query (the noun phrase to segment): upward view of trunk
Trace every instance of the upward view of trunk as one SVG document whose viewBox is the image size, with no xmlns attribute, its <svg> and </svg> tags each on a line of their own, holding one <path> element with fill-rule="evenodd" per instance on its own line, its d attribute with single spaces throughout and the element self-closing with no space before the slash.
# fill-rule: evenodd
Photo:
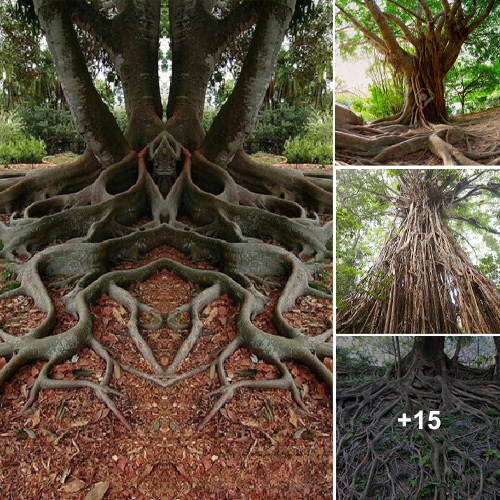
<svg viewBox="0 0 500 500">
<path fill-rule="evenodd" d="M 453 192 L 438 184 L 433 171 L 410 170 L 400 180 L 400 195 L 395 204 L 397 213 L 383 247 L 376 261 L 366 276 L 346 300 L 346 307 L 337 315 L 337 333 L 441 333 L 500 333 L 500 295 L 492 283 L 477 270 L 444 223 L 442 217 L 453 200 Z"/>
</svg>

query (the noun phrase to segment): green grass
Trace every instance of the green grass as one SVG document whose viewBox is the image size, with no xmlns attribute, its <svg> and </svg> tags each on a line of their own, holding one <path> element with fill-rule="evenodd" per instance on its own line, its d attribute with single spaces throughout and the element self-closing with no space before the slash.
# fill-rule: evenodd
<svg viewBox="0 0 500 500">
<path fill-rule="evenodd" d="M 276 155 L 259 151 L 259 152 L 255 153 L 251 155 L 251 158 L 258 162 L 266 164 L 272 164 L 283 163 L 287 161 L 287 158 L 283 156 Z"/>
<path fill-rule="evenodd" d="M 43 159 L 44 162 L 52 163 L 58 165 L 72 162 L 79 158 L 79 155 L 76 154 L 72 152 L 64 152 L 66 153 L 62 153 L 54 155 L 45 156 Z"/>
</svg>

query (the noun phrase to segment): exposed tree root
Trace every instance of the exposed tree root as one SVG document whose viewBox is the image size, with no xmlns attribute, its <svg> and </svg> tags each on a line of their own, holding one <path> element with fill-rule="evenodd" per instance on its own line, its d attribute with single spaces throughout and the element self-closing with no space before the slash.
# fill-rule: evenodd
<svg viewBox="0 0 500 500">
<path fill-rule="evenodd" d="M 389 165 L 393 164 L 404 165 L 408 163 L 401 159 L 408 155 L 422 151 L 429 151 L 439 159 L 443 165 L 478 165 L 489 159 L 489 164 L 496 164 L 500 157 L 500 150 L 495 149 L 479 153 L 472 150 L 470 141 L 477 135 L 465 132 L 460 126 L 448 124 L 444 125 L 427 125 L 426 129 L 417 130 L 399 123 L 385 120 L 376 120 L 368 126 L 359 126 L 348 123 L 336 124 L 336 132 L 335 139 L 336 155 L 340 164 L 345 164 L 344 159 L 348 160 L 347 164 Z"/>
<path fill-rule="evenodd" d="M 360 384 L 337 382 L 341 387 L 337 393 L 337 499 L 387 499 L 414 498 L 443 500 L 448 498 L 481 500 L 498 498 L 500 458 L 497 451 L 500 444 L 498 429 L 500 422 L 500 387 L 498 383 L 483 379 L 491 378 L 491 374 L 456 365 L 454 379 L 447 374 L 439 375 L 419 358 L 414 357 L 403 377 L 394 380 L 389 369 L 384 377 Z M 437 431 L 428 428 L 430 411 L 440 411 L 441 426 Z M 416 414 L 424 410 L 424 429 L 419 430 Z M 398 420 L 404 412 L 412 421 L 403 428 Z"/>
<path fill-rule="evenodd" d="M 45 362 L 31 391 L 26 407 L 32 405 L 41 389 L 91 388 L 126 427 L 131 427 L 112 399 L 118 394 L 112 386 L 117 361 L 94 336 L 91 306 L 105 293 L 125 308 L 129 314 L 127 329 L 139 356 L 148 362 L 150 371 L 143 371 L 127 366 L 120 366 L 126 371 L 165 387 L 208 370 L 217 375 L 221 387 L 213 393 L 219 395 L 200 426 L 206 425 L 238 388 L 288 389 L 297 403 L 303 407 L 299 390 L 283 360 L 295 360 L 307 366 L 331 387 L 333 375 L 320 360 L 332 356 L 332 327 L 316 337 L 310 337 L 288 324 L 283 315 L 302 294 L 332 298 L 310 287 L 315 269 L 332 256 L 326 245 L 332 236 L 331 223 L 322 224 L 315 212 L 331 212 L 331 191 L 324 188 L 328 180 L 281 171 L 270 175 L 260 167 L 248 174 L 239 162 L 229 172 L 209 162 L 199 154 L 182 149 L 184 160 L 174 184 L 164 198 L 147 169 L 146 149 L 137 156 L 134 152 L 83 184 L 79 179 L 88 168 L 85 161 L 70 166 L 71 175 L 59 174 L 60 183 L 52 187 L 53 172 L 39 173 L 35 190 L 26 176 L 0 192 L 0 206 L 6 212 L 26 207 L 21 216 L 13 213 L 8 224 L 0 224 L 0 238 L 3 244 L 2 256 L 12 260 L 11 267 L 17 274 L 20 287 L 0 295 L 0 300 L 22 295 L 32 297 L 36 307 L 45 313 L 44 321 L 24 335 L 18 337 L 0 329 L 0 356 L 9 359 L 0 371 L 0 386 L 23 366 L 36 360 Z M 201 311 L 224 293 L 239 305 L 236 337 L 211 363 L 182 372 L 182 365 L 203 333 Z M 142 282 L 161 270 L 167 270 L 203 289 L 192 301 L 165 315 L 138 300 L 128 289 L 133 283 Z M 80 380 L 55 380 L 48 374 L 55 365 L 69 359 L 84 347 L 92 348 L 106 363 L 105 375 L 98 383 Z M 231 383 L 225 372 L 224 362 L 240 347 L 245 347 L 261 359 L 278 367 L 282 377 L 276 380 L 243 380 Z M 267 300 L 253 285 L 255 276 L 264 284 L 270 275 L 287 275 L 287 282 L 274 310 L 275 334 L 266 333 L 252 324 L 252 318 L 262 311 Z M 204 259 L 219 270 L 196 269 L 165 258 L 130 269 L 112 269 L 123 260 L 135 260 L 159 245 L 170 245 L 193 259 Z M 185 338 L 167 367 L 161 364 L 142 332 L 162 327 L 186 330 Z M 64 307 L 77 319 L 76 325 L 61 333 L 52 333 L 57 319 L 54 304 L 43 281 L 45 275 L 58 284 L 77 283 L 63 298 Z M 179 325 L 176 316 L 189 313 L 189 322 Z M 146 324 L 140 317 L 152 318 Z"/>
</svg>

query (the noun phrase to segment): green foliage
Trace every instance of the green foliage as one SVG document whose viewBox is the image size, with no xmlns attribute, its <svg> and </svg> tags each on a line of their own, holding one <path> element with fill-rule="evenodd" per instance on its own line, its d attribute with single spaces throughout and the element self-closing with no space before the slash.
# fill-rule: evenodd
<svg viewBox="0 0 500 500">
<path fill-rule="evenodd" d="M 24 138 L 20 141 L 16 142 L 9 142 L 0 144 L 0 164 L 23 163 L 40 163 L 42 159 L 46 154 L 46 149 L 43 141 L 32 138 L 28 139 Z"/>
<path fill-rule="evenodd" d="M 0 112 L 0 164 L 21 163 L 38 163 L 46 154 L 45 144 L 41 141 L 25 135 L 25 129 L 21 120 L 13 114 Z"/>
<path fill-rule="evenodd" d="M 212 124 L 214 119 L 217 114 L 217 110 L 212 108 L 206 108 L 204 111 L 202 119 L 202 126 L 205 132 L 208 132 L 209 129 Z"/>
<path fill-rule="evenodd" d="M 54 140 L 73 141 L 79 140 L 79 136 L 69 111 L 64 109 L 54 109 L 47 105 L 40 105 L 40 106 L 21 108 L 17 112 L 23 121 L 26 134 L 41 139 L 47 143 Z"/>
<path fill-rule="evenodd" d="M 485 452 L 484 453 L 485 460 L 488 462 L 490 459 L 495 458 L 500 459 L 500 451 L 499 451 L 495 449 L 490 449 Z"/>
<path fill-rule="evenodd" d="M 4 112 L 0 111 L 0 144 L 7 142 L 14 142 L 23 139 L 25 136 L 23 124 L 21 120 L 13 113 Z"/>
<path fill-rule="evenodd" d="M 338 169 L 337 175 L 336 245 L 336 280 L 337 306 L 343 308 L 342 298 L 354 289 L 359 279 L 364 273 L 373 255 L 379 251 L 390 219 L 383 216 L 390 203 L 373 192 L 386 193 L 389 182 L 384 173 L 379 170 L 356 170 Z"/>
<path fill-rule="evenodd" d="M 365 95 L 359 94 L 354 94 L 349 100 L 349 105 L 352 110 L 357 114 L 363 118 L 363 120 L 367 122 L 372 121 L 377 118 L 369 109 L 369 97 Z"/>
<path fill-rule="evenodd" d="M 114 116 L 120 129 L 120 130 L 125 131 L 128 125 L 128 118 L 127 114 L 125 110 L 116 110 L 112 112 Z"/>
<path fill-rule="evenodd" d="M 306 163 L 333 164 L 333 115 L 327 111 L 323 113 L 317 113 L 309 118 L 305 127 L 305 132 L 303 136 L 296 137 L 285 142 L 285 146 L 284 153 L 289 163 Z"/>
<path fill-rule="evenodd" d="M 249 138 L 251 140 L 285 140 L 292 137 L 303 135 L 307 121 L 312 115 L 312 110 L 307 107 L 299 107 L 283 104 L 273 109 L 264 109 L 259 112 L 252 134 Z M 317 128 L 321 129 L 321 125 Z"/>
<path fill-rule="evenodd" d="M 371 121 L 375 119 L 395 114 L 401 110 L 404 102 L 404 86 L 402 75 L 389 69 L 389 65 L 377 55 L 374 62 L 368 71 L 368 76 L 373 83 L 368 88 L 369 95 L 358 94 L 352 96 L 348 99 L 350 108 L 366 121 Z"/>
<path fill-rule="evenodd" d="M 488 64 L 483 64 L 469 56 L 460 58 L 446 76 L 445 81 L 445 86 L 449 103 L 458 101 L 461 105 L 461 113 L 464 113 L 466 107 L 469 111 L 473 111 L 479 107 L 483 107 L 500 83 L 500 65 L 497 61 L 494 65 Z"/>
<path fill-rule="evenodd" d="M 369 354 L 364 353 L 360 351 L 354 351 L 350 348 L 337 345 L 336 348 L 336 365 L 338 370 L 353 372 L 361 372 L 369 369 L 375 366 L 375 362 L 372 356 Z"/>
<path fill-rule="evenodd" d="M 297 137 L 291 140 L 287 140 L 285 143 L 284 153 L 289 163 L 309 163 L 326 165 L 327 164 L 333 164 L 333 144 L 327 144 L 304 137 Z"/>
<path fill-rule="evenodd" d="M 500 292 L 500 255 L 496 253 L 490 253 L 484 257 L 478 258 L 479 262 L 476 266 L 479 271 L 491 281 L 492 281 Z"/>
<path fill-rule="evenodd" d="M 500 480 L 500 470 L 498 469 L 497 469 L 486 479 L 489 483 L 494 484 L 498 481 Z"/>
</svg>

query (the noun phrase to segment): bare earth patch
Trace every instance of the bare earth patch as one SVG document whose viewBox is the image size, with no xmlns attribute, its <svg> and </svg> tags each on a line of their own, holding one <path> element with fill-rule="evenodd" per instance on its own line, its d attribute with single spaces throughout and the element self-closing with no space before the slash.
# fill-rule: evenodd
<svg viewBox="0 0 500 500">
<path fill-rule="evenodd" d="M 23 368 L 4 386 L 0 397 L 0 499 L 83 499 L 92 490 L 95 494 L 92 498 L 151 500 L 174 499 L 330 499 L 333 494 L 333 432 L 332 398 L 326 387 L 306 367 L 287 361 L 308 412 L 294 405 L 289 391 L 240 390 L 201 431 L 197 428 L 217 398 L 208 394 L 218 386 L 216 377 L 210 369 L 166 389 L 119 369 L 114 375 L 113 388 L 121 393 L 116 405 L 133 427 L 131 432 L 117 421 L 103 402 L 90 390 L 43 390 L 28 415 L 20 412 L 42 366 L 39 361 Z M 224 295 L 204 309 L 200 316 L 204 332 L 183 365 L 185 369 L 209 363 L 235 336 L 237 307 Z M 127 333 L 128 311 L 104 293 L 93 307 L 94 336 L 124 365 L 147 371 L 147 362 L 139 367 L 135 347 Z M 145 281 L 131 286 L 128 291 L 143 302 L 167 313 L 190 301 L 199 290 L 168 271 L 160 271 Z M 90 349 L 85 349 L 70 361 L 55 366 L 50 375 L 55 379 L 99 381 L 106 369 L 105 363 Z M 0 303 L 1 328 L 16 336 L 41 321 L 43 316 L 24 296 Z M 313 334 L 332 317 L 333 305 L 327 300 L 301 298 L 287 315 L 287 321 Z M 279 376 L 276 368 L 253 356 L 245 349 L 238 349 L 225 363 L 228 376 L 234 380 L 251 379 L 273 379 Z M 162 365 L 168 366 L 187 333 L 163 325 L 160 329 L 142 331 Z M 53 333 L 69 328 L 76 320 L 64 310 L 60 300 L 66 290 L 47 285 L 58 312 L 58 324 Z M 154 248 L 140 263 L 123 263 L 121 267 L 142 265 L 161 256 L 182 261 L 183 255 L 170 246 Z M 253 319 L 260 328 L 272 334 L 272 299 L 265 312 Z M 281 285 L 278 281 L 277 288 L 262 292 L 277 298 Z M 205 262 L 186 262 L 190 267 L 209 268 Z M 11 169 L 30 170 L 30 165 L 15 165 Z M 146 325 L 155 319 L 144 316 L 140 321 Z M 333 361 L 327 357 L 325 364 L 332 371 Z M 0 367 L 6 362 L 0 357 Z"/>
</svg>

